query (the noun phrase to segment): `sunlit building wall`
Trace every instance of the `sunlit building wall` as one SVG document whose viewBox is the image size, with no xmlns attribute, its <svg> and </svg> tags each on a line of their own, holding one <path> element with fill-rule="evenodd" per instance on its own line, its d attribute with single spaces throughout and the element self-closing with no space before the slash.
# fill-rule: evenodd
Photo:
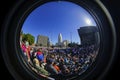
<svg viewBox="0 0 120 80">
<path fill-rule="evenodd" d="M 41 46 L 46 47 L 49 45 L 49 38 L 47 36 L 39 35 L 38 34 L 37 41 L 37 45 Z"/>
</svg>

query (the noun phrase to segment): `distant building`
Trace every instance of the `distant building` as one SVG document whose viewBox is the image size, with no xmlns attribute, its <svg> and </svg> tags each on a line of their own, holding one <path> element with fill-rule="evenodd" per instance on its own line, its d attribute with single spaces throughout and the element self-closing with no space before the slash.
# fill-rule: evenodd
<svg viewBox="0 0 120 80">
<path fill-rule="evenodd" d="M 51 46 L 53 46 L 53 44 L 54 43 L 50 42 L 48 44 L 49 48 Z"/>
<path fill-rule="evenodd" d="M 69 43 L 69 41 L 68 40 L 64 40 L 62 43 L 64 47 L 67 47 Z"/>
<path fill-rule="evenodd" d="M 48 47 L 49 45 L 49 38 L 47 36 L 39 35 L 38 35 L 36 44 L 43 47 Z"/>
<path fill-rule="evenodd" d="M 78 29 L 78 33 L 80 37 L 81 41 L 82 46 L 83 45 L 86 44 L 90 45 L 88 44 L 99 44 L 100 43 L 100 39 L 97 27 L 95 26 L 86 26 L 84 27 L 80 27 L 80 29 Z"/>
<path fill-rule="evenodd" d="M 61 32 L 58 36 L 58 46 L 62 46 L 62 35 Z"/>
<path fill-rule="evenodd" d="M 61 32 L 58 36 L 58 41 L 55 45 L 59 47 L 67 47 L 69 43 L 69 41 L 67 40 L 62 40 L 62 35 Z"/>
</svg>

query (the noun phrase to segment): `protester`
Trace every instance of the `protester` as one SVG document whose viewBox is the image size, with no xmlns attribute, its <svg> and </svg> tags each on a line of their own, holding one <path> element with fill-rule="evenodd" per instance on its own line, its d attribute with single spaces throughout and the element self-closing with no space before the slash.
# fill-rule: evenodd
<svg viewBox="0 0 120 80">
<path fill-rule="evenodd" d="M 58 71 L 54 68 L 53 63 L 54 65 L 54 60 L 50 58 L 50 59 L 47 60 L 47 64 L 45 65 L 45 69 L 50 73 L 53 75 L 58 74 Z"/>
<path fill-rule="evenodd" d="M 85 45 L 81 47 L 74 47 L 67 49 L 57 49 L 51 48 L 53 49 L 43 48 L 45 49 L 40 48 L 36 49 L 38 48 L 31 48 L 30 46 L 30 50 L 26 47 L 25 43 L 22 43 L 21 46 L 22 50 L 29 60 L 29 56 L 32 63 L 33 62 L 35 69 L 38 70 L 39 73 L 45 75 L 49 76 L 54 75 L 62 74 L 63 75 L 77 74 L 81 74 L 83 72 L 88 69 L 88 68 L 93 62 L 97 56 L 98 50 L 100 49 L 95 50 L 94 47 L 94 45 Z M 30 51 L 30 56 L 28 55 L 29 53 Z"/>
<path fill-rule="evenodd" d="M 44 60 L 44 56 L 42 52 L 42 49 L 40 47 L 37 51 L 37 56 L 36 54 L 37 59 L 41 62 Z"/>
<path fill-rule="evenodd" d="M 41 67 L 38 59 L 36 58 L 34 58 L 33 62 L 36 69 L 37 69 L 38 73 L 48 76 L 51 75 L 47 72 L 49 71 L 47 71 L 43 68 Z"/>
</svg>

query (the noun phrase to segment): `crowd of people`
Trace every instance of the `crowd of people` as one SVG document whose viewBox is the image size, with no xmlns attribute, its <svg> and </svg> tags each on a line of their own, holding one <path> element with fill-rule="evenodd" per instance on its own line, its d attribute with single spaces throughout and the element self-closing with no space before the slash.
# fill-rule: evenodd
<svg viewBox="0 0 120 80">
<path fill-rule="evenodd" d="M 36 69 L 38 73 L 46 76 L 50 76 L 59 74 L 64 75 L 80 74 L 86 70 L 87 70 L 89 66 L 93 63 L 96 57 L 98 52 L 97 51 L 99 50 L 96 50 L 94 45 L 89 45 L 89 46 L 87 45 L 82 47 L 78 47 L 62 49 L 58 49 L 50 48 L 52 49 L 46 48 L 42 48 L 30 47 L 30 46 L 25 43 L 27 42 L 22 42 L 21 44 L 21 48 L 24 56 L 27 61 L 28 62 Z"/>
</svg>

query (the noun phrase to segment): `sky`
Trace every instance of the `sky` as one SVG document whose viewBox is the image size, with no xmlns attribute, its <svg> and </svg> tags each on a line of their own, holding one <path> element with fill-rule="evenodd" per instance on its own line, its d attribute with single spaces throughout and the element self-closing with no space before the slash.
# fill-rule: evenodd
<svg viewBox="0 0 120 80">
<path fill-rule="evenodd" d="M 23 24 L 22 29 L 23 33 L 28 33 L 32 34 L 35 38 L 35 42 L 36 44 L 37 36 L 39 35 L 48 36 L 51 42 L 54 44 L 58 42 L 58 36 L 60 32 L 62 34 L 62 38 L 63 40 L 67 40 L 81 44 L 79 43 L 81 43 L 80 38 L 78 34 L 77 29 L 81 28 L 79 27 L 90 26 L 96 26 L 96 24 L 93 18 L 92 17 L 85 9 L 78 5 L 77 4 L 65 1 L 55 1 L 53 2 L 49 2 L 42 5 L 33 10 L 28 16 Z"/>
</svg>

